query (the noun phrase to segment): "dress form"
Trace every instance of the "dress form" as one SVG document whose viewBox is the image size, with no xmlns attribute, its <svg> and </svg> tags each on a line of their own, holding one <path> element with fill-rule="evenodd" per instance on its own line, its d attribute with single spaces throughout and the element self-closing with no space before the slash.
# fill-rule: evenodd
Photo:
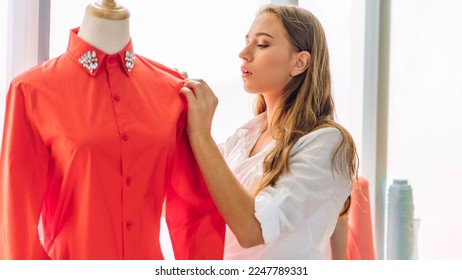
<svg viewBox="0 0 462 280">
<path fill-rule="evenodd" d="M 113 54 L 118 52 L 126 46 L 130 40 L 129 23 L 130 12 L 127 9 L 110 0 L 104 0 L 88 5 L 81 25 L 78 34 L 78 36 L 88 43 L 104 52 L 108 54 Z"/>
</svg>

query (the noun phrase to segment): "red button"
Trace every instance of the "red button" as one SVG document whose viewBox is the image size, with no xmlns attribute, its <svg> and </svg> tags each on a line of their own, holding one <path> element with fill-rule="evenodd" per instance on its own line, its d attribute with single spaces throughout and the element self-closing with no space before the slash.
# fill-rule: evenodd
<svg viewBox="0 0 462 280">
<path fill-rule="evenodd" d="M 124 135 L 123 133 L 121 137 L 123 141 L 128 141 L 128 135 L 124 133 Z"/>
<path fill-rule="evenodd" d="M 127 221 L 125 225 L 127 230 L 130 230 L 131 229 L 133 225 L 131 221 Z"/>
<path fill-rule="evenodd" d="M 117 57 L 115 56 L 110 56 L 107 58 L 107 62 L 108 64 L 112 64 L 116 62 Z"/>
<path fill-rule="evenodd" d="M 131 177 L 127 177 L 125 181 L 127 186 L 129 186 L 130 185 L 132 180 Z"/>
<path fill-rule="evenodd" d="M 113 98 L 116 102 L 119 102 L 120 100 L 120 96 L 118 95 L 114 95 Z"/>
</svg>

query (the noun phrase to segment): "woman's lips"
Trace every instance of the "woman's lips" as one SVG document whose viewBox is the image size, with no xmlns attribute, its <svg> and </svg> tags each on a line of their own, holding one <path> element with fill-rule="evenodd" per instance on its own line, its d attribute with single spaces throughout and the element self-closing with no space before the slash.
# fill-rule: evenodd
<svg viewBox="0 0 462 280">
<path fill-rule="evenodd" d="M 250 71 L 245 67 L 241 67 L 242 78 L 243 77 L 247 77 L 253 74 L 252 73 L 251 71 Z"/>
</svg>

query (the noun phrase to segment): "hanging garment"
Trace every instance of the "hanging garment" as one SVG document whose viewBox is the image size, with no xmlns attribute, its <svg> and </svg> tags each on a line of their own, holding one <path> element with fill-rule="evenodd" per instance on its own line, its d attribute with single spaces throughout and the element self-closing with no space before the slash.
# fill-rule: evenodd
<svg viewBox="0 0 462 280">
<path fill-rule="evenodd" d="M 352 202 L 349 215 L 348 238 L 348 247 L 347 251 L 349 260 L 375 260 L 375 254 L 372 225 L 370 199 L 369 194 L 369 184 L 367 179 L 363 177 L 359 177 L 355 184 L 352 193 Z"/>
</svg>

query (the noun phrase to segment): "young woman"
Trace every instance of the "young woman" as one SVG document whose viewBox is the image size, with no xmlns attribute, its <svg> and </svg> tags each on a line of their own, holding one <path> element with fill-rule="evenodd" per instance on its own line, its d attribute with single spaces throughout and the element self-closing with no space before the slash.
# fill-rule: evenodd
<svg viewBox="0 0 462 280">
<path fill-rule="evenodd" d="M 295 6 L 281 6 L 270 4 L 262 8 L 257 15 L 246 37 L 246 45 L 239 55 L 242 60 L 242 77 L 245 90 L 258 95 L 255 117 L 239 129 L 221 146 L 216 145 L 211 135 L 211 124 L 218 99 L 204 81 L 187 79 L 181 91 L 186 97 L 189 105 L 188 120 L 188 134 L 193 151 L 213 199 L 227 224 L 224 259 L 323 259 L 340 213 L 347 210 L 353 181 L 357 168 L 357 157 L 354 143 L 349 133 L 340 125 L 334 121 L 334 105 L 332 97 L 328 50 L 322 26 L 313 14 L 306 10 Z"/>
</svg>

